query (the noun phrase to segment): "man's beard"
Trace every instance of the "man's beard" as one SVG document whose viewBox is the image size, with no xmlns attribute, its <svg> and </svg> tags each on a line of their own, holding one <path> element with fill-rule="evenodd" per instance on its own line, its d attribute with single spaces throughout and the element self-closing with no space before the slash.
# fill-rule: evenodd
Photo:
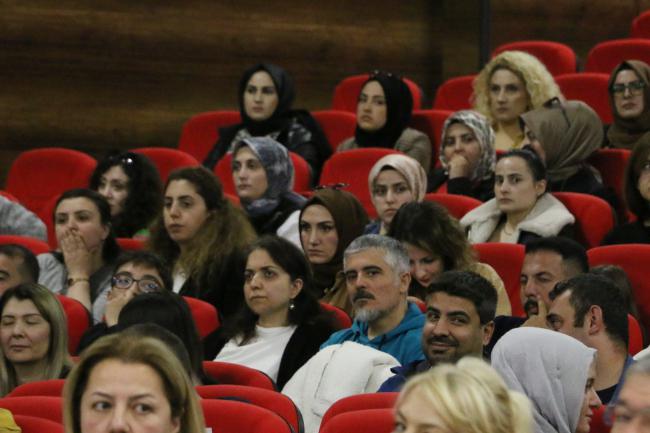
<svg viewBox="0 0 650 433">
<path fill-rule="evenodd" d="M 363 308 L 355 311 L 354 319 L 361 322 L 370 323 L 375 321 L 384 316 L 386 312 L 382 310 L 367 308 Z"/>
</svg>

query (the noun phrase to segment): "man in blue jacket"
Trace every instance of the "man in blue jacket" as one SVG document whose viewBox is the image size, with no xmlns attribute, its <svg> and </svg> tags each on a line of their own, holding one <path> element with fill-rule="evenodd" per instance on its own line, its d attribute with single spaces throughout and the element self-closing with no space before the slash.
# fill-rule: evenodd
<svg viewBox="0 0 650 433">
<path fill-rule="evenodd" d="M 409 258 L 406 250 L 399 242 L 389 237 L 378 235 L 364 235 L 354 240 L 344 252 L 344 268 L 347 290 L 355 310 L 355 319 L 352 327 L 334 333 L 321 347 L 352 341 L 374 348 L 392 355 L 403 365 L 424 359 L 420 341 L 424 320 L 424 316 L 415 304 L 406 301 L 411 278 L 409 270 Z"/>
</svg>

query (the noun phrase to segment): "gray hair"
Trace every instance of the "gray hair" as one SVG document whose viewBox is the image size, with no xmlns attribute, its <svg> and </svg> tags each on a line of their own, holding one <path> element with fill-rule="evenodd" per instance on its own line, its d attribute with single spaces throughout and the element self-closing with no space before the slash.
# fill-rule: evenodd
<svg viewBox="0 0 650 433">
<path fill-rule="evenodd" d="M 639 374 L 650 375 L 650 356 L 646 356 L 642 358 L 635 361 L 629 368 L 626 373 L 626 378 L 634 374 Z"/>
<path fill-rule="evenodd" d="M 376 234 L 368 234 L 357 238 L 344 250 L 344 267 L 349 256 L 370 249 L 378 249 L 384 251 L 384 259 L 389 266 L 399 275 L 410 272 L 409 258 L 408 253 L 404 246 L 398 241 L 390 237 Z"/>
</svg>

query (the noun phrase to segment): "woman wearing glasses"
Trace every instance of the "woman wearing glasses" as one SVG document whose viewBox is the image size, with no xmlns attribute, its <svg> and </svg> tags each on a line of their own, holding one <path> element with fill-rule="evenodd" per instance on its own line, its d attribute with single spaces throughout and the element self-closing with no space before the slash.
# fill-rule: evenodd
<svg viewBox="0 0 650 433">
<path fill-rule="evenodd" d="M 612 109 L 614 121 L 607 131 L 606 137 L 609 147 L 632 149 L 644 133 L 650 131 L 650 83 L 650 65 L 638 60 L 627 60 L 618 65 L 611 74 L 609 84 L 610 105 Z"/>
<path fill-rule="evenodd" d="M 425 171 L 429 172 L 431 161 L 431 143 L 427 136 L 423 133 L 407 127 L 411 118 L 413 103 L 410 91 L 406 83 L 401 79 L 391 73 L 376 71 L 368 79 L 363 86 L 359 96 L 357 108 L 357 125 L 354 137 L 347 139 L 340 144 L 337 151 L 371 147 L 396 149 L 410 156 L 419 162 Z"/>
</svg>

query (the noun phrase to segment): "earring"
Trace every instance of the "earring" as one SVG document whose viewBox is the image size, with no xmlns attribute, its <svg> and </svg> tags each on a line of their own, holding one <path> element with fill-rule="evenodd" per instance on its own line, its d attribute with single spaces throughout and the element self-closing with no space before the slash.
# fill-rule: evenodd
<svg viewBox="0 0 650 433">
<path fill-rule="evenodd" d="M 289 310 L 293 310 L 295 309 L 295 305 L 292 298 L 291 300 L 290 298 L 289 309 Z"/>
</svg>

